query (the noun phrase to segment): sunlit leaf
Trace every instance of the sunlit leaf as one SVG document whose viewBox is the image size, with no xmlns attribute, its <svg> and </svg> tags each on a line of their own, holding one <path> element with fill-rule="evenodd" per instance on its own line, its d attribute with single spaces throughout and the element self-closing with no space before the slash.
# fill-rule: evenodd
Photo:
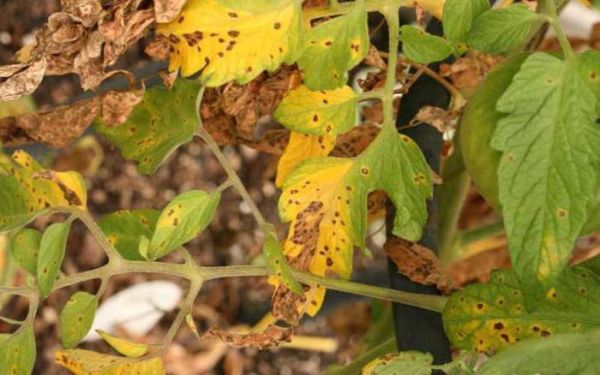
<svg viewBox="0 0 600 375">
<path fill-rule="evenodd" d="M 197 82 L 179 79 L 170 90 L 163 87 L 156 87 L 146 90 L 142 102 L 135 107 L 125 123 L 114 126 L 108 126 L 99 119 L 96 128 L 101 133 L 117 146 L 125 157 L 137 161 L 139 172 L 146 174 L 152 174 L 170 154 L 179 146 L 190 141 L 198 129 L 198 124 L 195 104 L 199 93 L 200 87 Z"/>
<path fill-rule="evenodd" d="M 60 316 L 60 329 L 59 336 L 64 347 L 69 348 L 73 348 L 86 336 L 92 325 L 97 307 L 98 301 L 96 297 L 86 292 L 79 291 L 71 296 L 61 311 Z"/>
<path fill-rule="evenodd" d="M 12 160 L 5 157 L 0 158 L 0 232 L 20 227 L 52 208 L 74 206 L 85 209 L 87 197 L 85 184 L 81 176 L 76 172 L 60 172 L 44 169 L 28 154 L 23 151 L 19 150 L 13 153 Z"/>
<path fill-rule="evenodd" d="M 31 375 L 35 361 L 36 353 L 35 339 L 32 324 L 28 323 L 20 328 L 17 332 L 4 338 L 0 343 L 0 375 Z"/>
<path fill-rule="evenodd" d="M 291 132 L 289 141 L 285 149 L 278 162 L 276 184 L 279 187 L 283 186 L 285 180 L 298 164 L 305 160 L 317 157 L 327 156 L 335 146 L 335 135 L 310 135 Z"/>
<path fill-rule="evenodd" d="M 37 271 L 37 260 L 42 234 L 36 230 L 28 228 L 24 228 L 14 235 L 11 240 L 9 248 L 11 256 L 19 265 L 21 267 L 28 271 L 30 274 L 35 276 Z"/>
<path fill-rule="evenodd" d="M 528 287 L 523 290 L 528 296 L 539 292 L 539 288 L 550 283 L 565 265 L 577 238 L 587 220 L 590 205 L 596 202 L 600 176 L 600 127 L 596 121 L 600 116 L 600 51 L 589 51 L 578 56 L 572 61 L 566 62 L 546 53 L 536 53 L 527 58 L 511 84 L 497 103 L 497 109 L 507 115 L 499 121 L 491 143 L 492 147 L 503 153 L 498 171 L 499 185 L 499 196 L 508 237 L 511 259 L 520 279 Z"/>
<path fill-rule="evenodd" d="M 152 259 L 160 258 L 176 248 L 191 240 L 209 225 L 212 220 L 220 201 L 220 192 L 210 193 L 196 190 L 184 193 L 174 198 L 161 213 L 156 223 L 155 231 L 150 241 L 149 256 Z"/>
<path fill-rule="evenodd" d="M 444 34 L 448 40 L 457 43 L 464 42 L 471 28 L 473 22 L 477 17 L 490 8 L 489 0 L 447 0 L 444 5 L 443 18 L 443 24 Z"/>
<path fill-rule="evenodd" d="M 243 84 L 256 77 L 265 70 L 272 71 L 284 63 L 292 64 L 296 60 L 303 35 L 301 17 L 300 0 L 253 0 L 249 1 L 189 0 L 180 15 L 171 23 L 159 25 L 157 31 L 168 38 L 172 46 L 170 58 L 170 71 L 180 69 L 182 75 L 186 77 L 198 73 L 200 81 L 205 85 L 211 87 L 218 86 L 233 80 Z"/>
<path fill-rule="evenodd" d="M 410 25 L 405 25 L 400 28 L 402 44 L 402 53 L 409 59 L 418 63 L 427 64 L 443 60 L 453 52 L 453 47 L 446 39 L 430 34 L 418 27 Z"/>
<path fill-rule="evenodd" d="M 415 351 L 408 351 L 395 354 L 389 354 L 372 361 L 363 368 L 362 375 L 387 375 L 400 374 L 423 375 L 430 375 L 432 371 L 433 356 L 428 353 L 423 353 Z"/>
<path fill-rule="evenodd" d="M 103 354 L 87 350 L 76 349 L 74 350 L 56 351 L 55 355 L 55 362 L 71 371 L 76 375 L 126 375 L 133 374 L 156 375 L 164 375 L 165 371 L 162 359 L 159 357 L 148 359 L 139 359 L 115 356 Z"/>
<path fill-rule="evenodd" d="M 127 340 L 123 339 L 113 336 L 106 332 L 101 330 L 97 330 L 97 332 L 102 338 L 105 341 L 114 349 L 121 354 L 129 357 L 136 358 L 142 356 L 146 354 L 148 350 L 148 345 L 137 343 Z"/>
<path fill-rule="evenodd" d="M 515 4 L 505 8 L 488 10 L 483 13 L 473 21 L 472 27 L 466 39 L 468 45 L 483 52 L 492 53 L 500 53 L 507 52 L 522 45 L 532 34 L 534 30 L 546 21 L 546 17 L 529 9 L 527 5 L 523 4 Z"/>
<path fill-rule="evenodd" d="M 367 195 L 374 190 L 384 190 L 397 207 L 393 231 L 398 235 L 410 240 L 419 240 L 427 216 L 426 201 L 432 190 L 428 167 L 417 145 L 407 137 L 384 128 L 385 133 L 381 133 L 365 152 L 355 159 L 345 159 L 330 157 L 314 158 L 301 163 L 286 180 L 279 203 L 279 210 L 282 221 L 292 223 L 283 249 L 292 267 L 308 270 L 317 275 L 336 274 L 347 279 L 352 271 L 353 246 L 364 247 L 367 215 Z M 320 306 L 321 300 L 316 300 L 314 306 Z M 311 307 L 311 311 L 317 312 L 318 308 Z M 307 299 L 312 305 L 313 300 Z"/>
<path fill-rule="evenodd" d="M 299 66 L 303 73 L 304 83 L 312 90 L 333 89 L 343 86 L 348 80 L 347 71 L 359 63 L 367 54 L 369 47 L 367 16 L 363 1 L 356 1 L 354 9 L 348 14 L 323 22 L 309 31 L 306 40 L 306 45 L 298 61 Z"/>
<path fill-rule="evenodd" d="M 141 235 L 147 238 L 152 237 L 160 213 L 156 210 L 150 209 L 141 209 L 139 210 L 124 210 L 115 212 L 102 218 L 98 223 L 108 240 L 125 259 L 134 260 L 143 260 L 144 258 L 139 252 Z"/>
<path fill-rule="evenodd" d="M 473 349 L 484 352 L 501 350 L 519 341 L 539 337 L 547 337 L 560 333 L 581 332 L 600 328 L 598 317 L 600 312 L 600 257 L 572 268 L 566 269 L 551 287 L 547 289 L 545 295 L 532 302 L 533 308 L 527 309 L 524 298 L 524 289 L 519 287 L 514 271 L 494 271 L 488 284 L 471 284 L 461 291 L 453 294 L 446 305 L 443 315 L 445 330 L 453 345 L 461 349 Z"/>
<path fill-rule="evenodd" d="M 273 114 L 274 118 L 287 128 L 299 133 L 317 135 L 335 135 L 346 132 L 356 123 L 357 95 L 348 85 L 337 89 L 313 91 L 302 85 L 287 93 Z"/>
<path fill-rule="evenodd" d="M 37 280 L 41 297 L 46 297 L 52 289 L 59 272 L 64 257 L 66 244 L 71 225 L 67 223 L 56 223 L 49 226 L 44 232 L 41 239 L 37 267 Z"/>
</svg>

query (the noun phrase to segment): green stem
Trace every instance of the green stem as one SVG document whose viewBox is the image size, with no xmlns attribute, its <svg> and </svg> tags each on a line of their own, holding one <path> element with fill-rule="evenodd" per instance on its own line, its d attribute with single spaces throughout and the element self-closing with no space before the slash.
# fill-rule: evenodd
<svg viewBox="0 0 600 375">
<path fill-rule="evenodd" d="M 202 287 L 202 280 L 194 280 L 191 284 L 188 291 L 186 297 L 182 303 L 179 311 L 175 319 L 171 325 L 161 344 L 160 352 L 163 352 L 173 340 L 177 332 L 185 320 L 185 318 L 191 311 L 195 300 Z"/>
<path fill-rule="evenodd" d="M 395 120 L 393 110 L 393 100 L 394 88 L 396 81 L 396 68 L 398 61 L 398 46 L 400 41 L 399 26 L 398 6 L 387 6 L 381 9 L 388 25 L 389 35 L 389 46 L 388 65 L 386 73 L 386 79 L 384 89 L 384 95 L 382 99 L 383 103 L 383 112 L 384 120 L 383 127 L 389 129 L 393 129 L 395 133 Z"/>
<path fill-rule="evenodd" d="M 542 3 L 543 6 L 542 11 L 545 15 L 549 17 L 549 21 L 555 32 L 558 40 L 560 44 L 562 50 L 565 56 L 565 60 L 570 61 L 575 60 L 575 53 L 571 46 L 567 36 L 564 31 L 560 25 L 558 18 L 558 14 L 556 5 L 555 0 L 543 0 Z"/>
</svg>

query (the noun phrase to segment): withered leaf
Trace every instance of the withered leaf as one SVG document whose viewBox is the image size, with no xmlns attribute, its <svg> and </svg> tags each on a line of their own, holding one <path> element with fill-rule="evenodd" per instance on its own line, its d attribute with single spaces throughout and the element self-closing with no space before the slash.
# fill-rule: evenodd
<svg viewBox="0 0 600 375">
<path fill-rule="evenodd" d="M 24 64 L 11 65 L 0 70 L 0 77 L 7 77 L 5 81 L 0 82 L 0 100 L 5 101 L 15 100 L 23 96 L 31 94 L 39 85 L 43 79 L 47 66 L 47 62 L 45 59 L 41 59 L 22 69 Z"/>
<path fill-rule="evenodd" d="M 183 6 L 186 2 L 186 0 L 154 0 L 154 7 L 156 22 L 161 23 L 165 23 L 170 22 L 175 19 L 178 14 L 180 13 Z"/>
<path fill-rule="evenodd" d="M 208 337 L 218 337 L 223 341 L 234 347 L 251 347 L 260 349 L 264 349 L 278 345 L 283 342 L 289 342 L 293 333 L 293 328 L 286 328 L 273 325 L 269 325 L 263 332 L 255 332 L 241 333 L 229 332 L 216 327 L 209 330 L 205 335 Z"/>
<path fill-rule="evenodd" d="M 444 133 L 456 127 L 456 123 L 458 118 L 459 113 L 456 111 L 448 111 L 442 108 L 431 106 L 423 106 L 412 120 L 411 123 L 415 125 L 422 123 L 430 125 L 437 129 L 440 133 Z"/>
</svg>

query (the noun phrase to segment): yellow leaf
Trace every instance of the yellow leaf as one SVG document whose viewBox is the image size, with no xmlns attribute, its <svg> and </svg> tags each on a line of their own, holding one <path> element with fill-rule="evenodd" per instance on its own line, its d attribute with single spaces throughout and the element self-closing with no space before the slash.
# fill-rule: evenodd
<svg viewBox="0 0 600 375">
<path fill-rule="evenodd" d="M 148 345 L 136 343 L 113 336 L 106 332 L 101 330 L 96 330 L 99 335 L 114 349 L 121 354 L 126 356 L 135 358 L 142 356 L 147 353 L 148 349 Z"/>
<path fill-rule="evenodd" d="M 276 120 L 286 127 L 294 131 L 306 134 L 325 135 L 335 135 L 348 131 L 355 123 L 357 104 L 357 95 L 348 85 L 337 89 L 313 91 L 302 85 L 291 91 L 281 101 L 273 115 Z"/>
<path fill-rule="evenodd" d="M 287 177 L 296 166 L 302 161 L 315 157 L 328 155 L 335 145 L 335 136 L 327 135 L 321 136 L 302 134 L 291 131 L 290 140 L 278 162 L 276 183 L 277 187 L 281 187 Z"/>
<path fill-rule="evenodd" d="M 264 70 L 273 71 L 283 63 L 293 63 L 297 57 L 301 45 L 302 31 L 302 24 L 300 2 L 296 0 L 250 0 L 242 2 L 233 2 L 229 0 L 190 0 L 186 4 L 179 17 L 170 23 L 158 25 L 157 32 L 167 37 L 173 47 L 170 56 L 170 71 L 181 69 L 181 74 L 186 77 L 200 72 L 199 79 L 208 87 L 219 86 L 232 80 L 242 83 L 248 82 L 257 76 Z"/>
<path fill-rule="evenodd" d="M 165 374 L 162 359 L 159 357 L 148 359 L 136 359 L 103 354 L 88 350 L 74 349 L 75 350 L 57 351 L 55 354 L 55 362 L 60 365 L 68 369 L 76 375 L 128 375 L 133 374 L 156 375 L 161 375 Z"/>
</svg>

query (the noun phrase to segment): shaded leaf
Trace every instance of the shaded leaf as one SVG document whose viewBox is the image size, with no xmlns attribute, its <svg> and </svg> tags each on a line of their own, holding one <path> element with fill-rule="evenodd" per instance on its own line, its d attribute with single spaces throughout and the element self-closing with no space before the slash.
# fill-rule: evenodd
<svg viewBox="0 0 600 375">
<path fill-rule="evenodd" d="M 477 17 L 490 8 L 489 2 L 486 0 L 447 0 L 444 5 L 443 18 L 443 24 L 444 34 L 447 39 L 455 43 L 464 42 L 471 28 L 473 22 Z"/>
<path fill-rule="evenodd" d="M 164 375 L 165 371 L 162 359 L 158 357 L 145 360 L 108 355 L 86 350 L 77 349 L 73 350 L 57 351 L 55 354 L 55 362 L 71 371 L 76 375 L 122 375 L 133 374 L 156 375 Z"/>
<path fill-rule="evenodd" d="M 44 232 L 41 239 L 39 253 L 37 268 L 37 279 L 40 295 L 44 298 L 49 294 L 53 287 L 55 281 L 57 277 L 64 257 L 66 244 L 71 225 L 67 223 L 56 223 L 49 226 Z"/>
<path fill-rule="evenodd" d="M 218 86 L 233 80 L 243 84 L 255 78 L 265 70 L 272 71 L 284 63 L 293 63 L 297 56 L 302 36 L 302 28 L 300 2 L 293 0 L 256 0 L 240 2 L 209 0 L 189 0 L 178 18 L 171 23 L 159 25 L 157 29 L 158 33 L 167 37 L 172 47 L 169 70 L 173 71 L 179 69 L 184 78 L 199 73 L 199 79 L 203 85 L 210 87 Z"/>
<path fill-rule="evenodd" d="M 524 290 L 529 295 L 539 292 L 539 288 L 550 283 L 566 263 L 575 241 L 588 217 L 588 206 L 596 201 L 600 176 L 600 128 L 596 122 L 600 113 L 600 51 L 590 51 L 578 56 L 574 61 L 566 62 L 546 53 L 536 53 L 527 58 L 511 84 L 497 103 L 497 109 L 507 115 L 499 121 L 491 142 L 492 146 L 503 153 L 498 171 L 499 185 L 499 196 L 513 264 L 521 280 L 528 287 Z"/>
<path fill-rule="evenodd" d="M 11 240 L 9 248 L 12 257 L 23 269 L 27 270 L 30 274 L 35 276 L 37 272 L 37 260 L 42 234 L 36 230 L 28 228 L 24 228 L 14 235 Z"/>
<path fill-rule="evenodd" d="M 367 55 L 369 47 L 367 15 L 363 1 L 357 1 L 353 10 L 347 14 L 322 23 L 310 30 L 306 38 L 306 44 L 301 55 L 298 60 L 298 64 L 303 73 L 304 83 L 310 90 L 334 89 L 344 85 L 348 79 L 347 71 L 356 65 Z"/>
<path fill-rule="evenodd" d="M 540 26 L 546 21 L 546 17 L 529 9 L 527 5 L 523 4 L 515 4 L 506 8 L 498 9 L 490 9 L 483 13 L 473 21 L 472 27 L 466 39 L 467 44 L 473 48 L 489 53 L 500 53 L 507 52 L 520 46 L 530 37 L 535 29 Z"/>
<path fill-rule="evenodd" d="M 282 187 L 286 179 L 298 164 L 305 160 L 317 157 L 327 156 L 335 146 L 335 135 L 311 135 L 292 132 L 290 135 L 289 141 L 285 149 L 278 162 L 277 170 L 276 187 Z"/>
<path fill-rule="evenodd" d="M 212 220 L 220 201 L 221 194 L 217 192 L 209 194 L 203 191 L 194 190 L 181 194 L 173 199 L 161 213 L 156 223 L 156 228 L 150 241 L 149 254 L 149 259 L 156 259 L 161 257 L 192 239 L 208 226 Z"/>
<path fill-rule="evenodd" d="M 139 210 L 122 210 L 103 217 L 98 223 L 108 240 L 113 245 L 120 255 L 129 260 L 141 260 L 145 259 L 139 252 L 141 235 L 147 238 L 152 237 L 160 213 L 156 210 L 150 209 L 141 209 Z"/>
<path fill-rule="evenodd" d="M 567 333 L 541 339 L 531 339 L 518 343 L 514 346 L 496 355 L 484 362 L 478 373 L 482 375 L 528 374 L 549 375 L 553 374 L 570 375 L 592 375 L 597 374 L 600 364 L 600 357 L 598 353 L 600 349 L 600 331 L 596 330 L 591 332 L 581 333 Z"/>
<path fill-rule="evenodd" d="M 287 128 L 299 133 L 317 135 L 335 135 L 347 132 L 355 123 L 357 107 L 357 94 L 348 86 L 330 90 L 312 91 L 303 85 L 287 93 L 273 114 L 274 118 Z"/>
<path fill-rule="evenodd" d="M 28 154 L 23 151 L 19 150 L 13 153 L 12 160 L 0 156 L 0 231 L 6 231 L 20 227 L 52 208 L 74 206 L 85 209 L 87 194 L 85 184 L 81 176 L 76 172 L 57 172 L 44 169 Z"/>
<path fill-rule="evenodd" d="M 3 338 L 0 344 L 0 375 L 30 375 L 34 366 L 36 354 L 36 349 L 34 333 L 32 324 L 28 323 L 21 327 L 18 331 L 13 334 Z"/>
<path fill-rule="evenodd" d="M 410 25 L 403 25 L 400 29 L 402 44 L 402 53 L 409 59 L 418 63 L 427 64 L 443 60 L 453 52 L 453 47 L 446 39 L 430 34 L 418 27 Z"/>
<path fill-rule="evenodd" d="M 127 158 L 137 160 L 140 173 L 152 174 L 161 164 L 176 148 L 185 143 L 191 141 L 198 128 L 198 124 L 195 105 L 200 87 L 196 82 L 185 80 L 178 80 L 171 90 L 159 87 L 147 90 L 141 103 L 134 108 L 126 122 L 116 126 L 112 126 L 103 121 L 99 121 L 96 129 L 113 143 L 118 146 L 122 154 Z"/>
<path fill-rule="evenodd" d="M 60 329 L 59 336 L 62 343 L 65 348 L 73 348 L 86 336 L 92 325 L 98 304 L 97 297 L 86 292 L 79 291 L 71 296 L 63 308 L 60 314 Z"/>
<path fill-rule="evenodd" d="M 101 330 L 97 330 L 97 332 L 102 338 L 105 341 L 114 349 L 121 354 L 129 357 L 136 358 L 142 356 L 146 354 L 148 350 L 148 345 L 133 342 L 113 336 L 106 332 Z"/>
</svg>

